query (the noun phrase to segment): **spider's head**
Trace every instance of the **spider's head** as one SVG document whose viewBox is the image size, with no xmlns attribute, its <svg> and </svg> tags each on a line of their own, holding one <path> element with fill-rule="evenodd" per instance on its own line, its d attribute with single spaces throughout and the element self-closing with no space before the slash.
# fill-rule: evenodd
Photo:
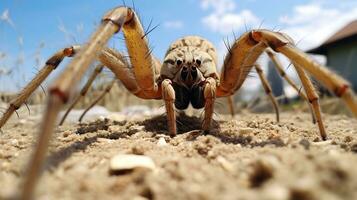
<svg viewBox="0 0 357 200">
<path fill-rule="evenodd" d="M 205 78 L 211 76 L 211 72 L 216 73 L 216 67 L 214 61 L 208 53 L 199 50 L 195 48 L 189 48 L 185 47 L 176 49 L 168 53 L 164 60 L 164 63 L 161 69 L 161 76 L 167 78 L 171 79 L 173 83 L 183 86 L 187 88 L 191 88 L 204 82 Z"/>
<path fill-rule="evenodd" d="M 196 85 L 205 79 L 204 78 L 203 75 L 199 68 L 201 65 L 202 61 L 198 58 L 197 59 L 193 58 L 189 60 L 178 58 L 175 63 L 179 70 L 174 79 L 174 82 L 178 83 L 180 85 L 187 86 L 185 87 L 190 88 L 194 85 Z"/>
</svg>

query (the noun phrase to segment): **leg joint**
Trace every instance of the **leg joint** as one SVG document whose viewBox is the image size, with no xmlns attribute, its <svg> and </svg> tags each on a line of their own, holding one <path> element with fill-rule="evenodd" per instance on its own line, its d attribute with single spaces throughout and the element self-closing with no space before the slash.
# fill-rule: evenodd
<svg viewBox="0 0 357 200">
<path fill-rule="evenodd" d="M 309 97 L 309 102 L 312 104 L 320 99 L 319 98 L 318 96 L 310 98 Z"/>
<path fill-rule="evenodd" d="M 130 8 L 124 7 L 118 7 L 108 12 L 103 16 L 102 21 L 103 22 L 109 21 L 111 22 L 120 28 L 121 28 L 124 23 L 127 23 L 131 21 L 134 17 L 134 13 Z"/>
<path fill-rule="evenodd" d="M 64 56 L 56 54 L 55 55 L 51 57 L 51 58 L 46 61 L 46 65 L 52 66 L 55 68 L 53 69 L 57 68 L 57 66 L 61 63 L 64 58 Z"/>
<path fill-rule="evenodd" d="M 20 107 L 20 106 L 13 103 L 10 103 L 10 108 L 11 106 L 14 110 L 18 110 Z"/>
<path fill-rule="evenodd" d="M 58 97 L 63 103 L 67 103 L 69 99 L 69 97 L 68 93 L 65 92 L 56 87 L 51 89 L 50 90 L 50 95 L 53 95 Z"/>
<path fill-rule="evenodd" d="M 162 90 L 162 98 L 166 101 L 174 101 L 175 99 L 175 92 L 171 84 L 172 84 L 170 80 L 166 79 L 164 81 L 163 80 L 161 84 Z"/>
<path fill-rule="evenodd" d="M 269 94 L 273 93 L 272 92 L 271 88 L 267 87 L 264 87 L 265 93 L 269 95 Z"/>
<path fill-rule="evenodd" d="M 342 97 L 347 90 L 348 90 L 350 86 L 347 84 L 342 85 L 341 87 L 337 87 L 334 91 L 335 95 L 338 97 Z"/>
<path fill-rule="evenodd" d="M 204 91 L 204 95 L 205 99 L 215 99 L 216 97 L 216 89 L 217 85 L 216 80 L 215 80 L 212 78 L 207 78 L 205 85 Z"/>
<path fill-rule="evenodd" d="M 275 52 L 279 52 L 278 48 L 279 50 L 279 48 L 284 46 L 288 44 L 288 43 L 280 41 L 281 40 L 272 40 L 274 41 L 269 41 L 267 42 L 268 46 L 274 50 Z"/>
</svg>

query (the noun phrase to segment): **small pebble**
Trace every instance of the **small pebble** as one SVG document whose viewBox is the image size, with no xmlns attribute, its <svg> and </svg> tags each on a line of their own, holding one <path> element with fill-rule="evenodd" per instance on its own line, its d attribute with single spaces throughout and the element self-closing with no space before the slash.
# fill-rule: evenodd
<svg viewBox="0 0 357 200">
<path fill-rule="evenodd" d="M 288 188 L 285 187 L 281 185 L 277 184 L 271 184 L 264 188 L 263 193 L 265 199 L 274 200 L 284 200 L 289 199 L 289 192 Z"/>
<path fill-rule="evenodd" d="M 168 145 L 166 141 L 163 137 L 160 137 L 157 143 L 158 146 L 167 146 Z"/>
<path fill-rule="evenodd" d="M 244 135 L 253 133 L 253 130 L 255 129 L 249 128 L 242 128 L 238 130 L 240 132 L 238 133 Z"/>
<path fill-rule="evenodd" d="M 312 145 L 316 146 L 320 146 L 331 145 L 332 144 L 332 140 L 327 140 L 325 141 L 317 142 L 313 142 Z"/>
<path fill-rule="evenodd" d="M 117 172 L 129 170 L 133 170 L 139 168 L 143 168 L 151 170 L 155 170 L 156 166 L 154 162 L 150 157 L 141 155 L 125 154 L 120 154 L 111 158 L 110 163 L 110 170 L 113 172 Z"/>
<path fill-rule="evenodd" d="M 11 141 L 11 145 L 17 147 L 19 144 L 18 140 L 16 139 L 12 139 Z"/>
<path fill-rule="evenodd" d="M 105 138 L 98 138 L 97 141 L 103 143 L 112 143 L 113 141 L 113 140 Z"/>
<path fill-rule="evenodd" d="M 233 172 L 234 170 L 234 168 L 232 164 L 223 157 L 222 156 L 218 156 L 217 158 L 217 162 L 220 163 L 220 164 L 223 168 L 225 170 L 228 172 Z"/>
</svg>

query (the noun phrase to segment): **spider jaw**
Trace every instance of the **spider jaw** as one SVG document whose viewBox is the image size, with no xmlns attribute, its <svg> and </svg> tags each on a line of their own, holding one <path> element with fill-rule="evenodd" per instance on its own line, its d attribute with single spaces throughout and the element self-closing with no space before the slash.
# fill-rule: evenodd
<svg viewBox="0 0 357 200">
<path fill-rule="evenodd" d="M 202 73 L 198 68 L 196 65 L 189 64 L 187 65 L 183 65 L 180 70 L 176 74 L 173 80 L 173 82 L 179 85 L 183 86 L 188 89 L 190 89 L 194 86 L 201 84 L 205 79 Z"/>
</svg>

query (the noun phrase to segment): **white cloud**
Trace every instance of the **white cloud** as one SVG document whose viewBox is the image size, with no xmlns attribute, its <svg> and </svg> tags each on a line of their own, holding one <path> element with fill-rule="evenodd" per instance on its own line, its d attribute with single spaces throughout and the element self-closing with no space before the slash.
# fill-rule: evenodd
<svg viewBox="0 0 357 200">
<path fill-rule="evenodd" d="M 205 9 L 203 10 L 213 9 L 216 14 L 225 14 L 223 13 L 234 11 L 234 10 L 236 6 L 233 0 L 201 0 L 201 8 Z"/>
<path fill-rule="evenodd" d="M 317 18 L 324 17 L 326 18 L 336 16 L 338 13 L 338 11 L 333 9 L 329 10 L 330 9 L 323 10 L 323 9 L 320 5 L 314 4 L 308 4 L 304 5 L 299 5 L 293 8 L 293 16 L 282 16 L 279 21 L 285 24 L 290 25 L 304 24 L 307 22 L 311 22 L 309 21 L 313 19 L 316 20 Z"/>
<path fill-rule="evenodd" d="M 176 20 L 174 21 L 168 21 L 164 22 L 164 27 L 170 29 L 179 29 L 183 28 L 184 25 L 182 21 Z"/>
<path fill-rule="evenodd" d="M 350 22 L 357 19 L 357 4 L 348 8 L 335 6 L 335 7 L 328 6 L 324 5 L 326 4 L 313 2 L 312 3 L 296 6 L 293 10 L 293 14 L 289 15 L 282 16 L 279 21 L 283 26 L 283 32 L 285 32 L 297 41 L 301 40 L 299 47 L 304 49 L 308 49 L 319 45 L 322 43 L 337 31 Z"/>
<path fill-rule="evenodd" d="M 257 27 L 261 21 L 258 17 L 254 15 L 252 11 L 247 9 L 243 10 L 237 11 L 235 1 L 231 0 L 201 0 L 201 8 L 204 10 L 209 10 L 210 12 L 208 15 L 202 18 L 202 22 L 205 27 L 207 27 L 212 31 L 220 34 L 223 36 L 228 36 L 232 34 L 232 31 L 236 31 L 234 32 L 245 30 L 246 28 Z M 243 90 L 247 90 L 250 91 L 255 90 L 260 86 L 260 82 L 253 78 L 248 78 L 243 85 Z M 218 63 L 219 68 L 223 65 L 223 60 L 227 51 L 226 46 L 222 40 L 218 45 L 217 51 L 219 60 Z M 218 69 L 219 71 L 222 69 Z"/>
<path fill-rule="evenodd" d="M 202 23 L 214 32 L 221 33 L 219 34 L 225 35 L 230 34 L 234 31 L 242 29 L 246 26 L 250 27 L 257 26 L 260 21 L 250 10 L 243 10 L 238 13 L 235 11 L 236 5 L 233 0 L 201 0 L 201 8 L 205 10 L 213 10 L 210 14 L 202 19 Z"/>
<path fill-rule="evenodd" d="M 287 11 L 289 14 L 281 16 L 278 22 L 270 27 L 281 24 L 282 32 L 286 33 L 292 37 L 297 42 L 299 42 L 298 46 L 303 49 L 308 49 L 319 45 L 344 26 L 357 18 L 357 1 L 353 0 L 347 0 L 342 2 L 333 0 L 311 0 L 310 3 L 298 5 Z M 237 11 L 235 1 L 231 0 L 201 0 L 201 9 L 211 12 L 202 19 L 202 23 L 212 31 L 225 36 L 231 35 L 232 30 L 244 30 L 245 26 L 252 27 L 258 27 L 261 21 L 251 10 L 241 10 Z M 256 78 L 250 78 L 245 81 L 243 87 L 249 91 L 255 90 L 260 87 L 260 81 Z M 224 55 L 227 51 L 222 41 L 217 46 L 217 48 L 221 64 Z M 292 67 L 286 71 L 291 76 L 298 82 L 299 82 Z M 267 61 L 264 57 L 259 60 L 265 70 Z M 280 58 L 285 67 L 289 65 L 289 61 L 285 58 Z M 322 59 L 313 58 L 318 60 L 320 63 L 324 63 Z"/>
<path fill-rule="evenodd" d="M 233 13 L 232 13 L 221 14 L 213 13 L 208 16 L 204 17 L 202 20 L 203 24 L 210 28 L 212 31 L 220 33 L 223 35 L 231 34 L 234 29 L 234 31 L 239 30 L 245 28 L 245 26 L 251 27 L 253 26 L 257 26 L 259 23 L 259 19 L 249 10 L 244 10 L 237 14 Z"/>
<path fill-rule="evenodd" d="M 7 23 L 14 28 L 15 26 L 11 18 L 10 19 L 10 14 L 8 9 L 7 9 L 5 10 L 4 10 L 0 17 L 0 21 L 5 21 L 3 22 Z"/>
</svg>

